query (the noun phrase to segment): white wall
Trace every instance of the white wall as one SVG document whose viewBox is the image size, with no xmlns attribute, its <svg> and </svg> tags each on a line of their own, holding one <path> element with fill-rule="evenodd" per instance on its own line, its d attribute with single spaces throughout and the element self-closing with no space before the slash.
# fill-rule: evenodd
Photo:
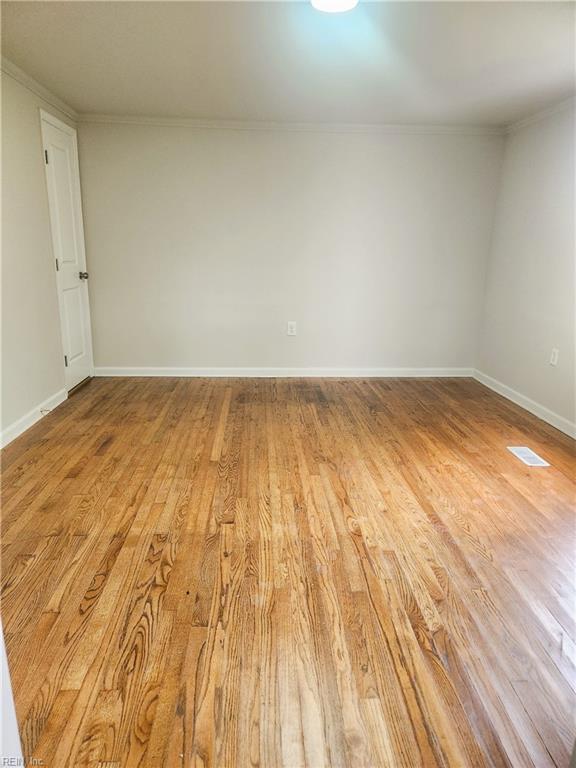
<svg viewBox="0 0 576 768">
<path fill-rule="evenodd" d="M 79 124 L 81 173 L 96 366 L 101 367 L 409 367 L 473 367 L 481 313 L 485 260 L 489 245 L 503 141 L 500 136 L 409 134 L 401 135 L 296 131 L 197 130 L 186 127 L 119 124 Z M 286 337 L 285 321 L 297 320 L 298 337 Z"/>
<path fill-rule="evenodd" d="M 370 369 L 480 369 L 485 380 L 567 431 L 573 430 L 575 380 L 574 111 L 565 109 L 514 131 L 504 142 L 500 136 L 454 134 L 228 130 L 129 124 L 81 124 L 79 136 L 96 359 L 99 369 L 167 368 Z M 2 245 L 2 438 L 9 439 L 39 417 L 42 405 L 54 406 L 64 394 L 64 373 L 38 110 L 42 106 L 68 122 L 67 117 L 10 76 L 2 75 L 3 222 Z M 547 364 L 552 346 L 560 347 L 560 363 L 555 369 Z M 285 321 L 297 320 L 299 336 L 286 337 Z"/>
<path fill-rule="evenodd" d="M 40 106 L 66 121 L 66 116 L 56 110 L 10 76 L 2 73 L 2 91 L 2 399 L 1 419 L 3 441 L 8 440 L 39 417 L 42 404 L 50 407 L 64 396 L 64 370 L 56 287 L 56 280 L 52 248 L 39 112 Z"/>
<path fill-rule="evenodd" d="M 568 428 L 562 421 L 575 422 L 575 347 L 576 343 L 575 286 L 576 255 L 574 222 L 575 212 L 575 116 L 573 105 L 516 130 L 507 139 L 487 282 L 483 329 L 478 367 L 485 374 L 560 417 L 557 425 Z M 552 347 L 560 349 L 558 367 L 548 365 Z"/>
</svg>

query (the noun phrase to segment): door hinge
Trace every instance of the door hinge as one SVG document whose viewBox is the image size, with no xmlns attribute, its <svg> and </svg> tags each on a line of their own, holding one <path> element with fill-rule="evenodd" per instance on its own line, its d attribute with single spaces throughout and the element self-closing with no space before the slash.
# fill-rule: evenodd
<svg viewBox="0 0 576 768">
<path fill-rule="evenodd" d="M 47 150 L 45 148 L 44 152 L 45 156 L 45 163 L 47 164 L 49 163 L 48 154 Z"/>
<path fill-rule="evenodd" d="M 56 271 L 59 271 L 59 265 L 58 258 L 55 259 L 56 267 Z"/>
<path fill-rule="evenodd" d="M 68 360 L 67 355 L 64 355 L 65 365 L 65 367 L 68 367 Z"/>
</svg>

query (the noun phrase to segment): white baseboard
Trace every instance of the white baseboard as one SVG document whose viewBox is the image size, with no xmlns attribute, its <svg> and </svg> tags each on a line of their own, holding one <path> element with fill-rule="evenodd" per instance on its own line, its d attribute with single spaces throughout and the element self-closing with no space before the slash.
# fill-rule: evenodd
<svg viewBox="0 0 576 768">
<path fill-rule="evenodd" d="M 518 392 L 507 385 L 476 369 L 473 374 L 475 379 L 497 393 L 508 399 L 559 430 L 571 437 L 576 438 L 576 423 L 574 423 Z"/>
<path fill-rule="evenodd" d="M 576 438 L 576 424 L 534 401 L 499 381 L 478 370 L 467 368 L 198 368 L 136 367 L 117 368 L 111 367 L 100 367 L 95 369 L 95 377 L 211 377 L 250 378 L 259 377 L 268 378 L 272 377 L 351 378 L 373 378 L 432 377 L 436 378 L 455 377 L 472 377 L 492 390 L 503 396 L 571 437 Z M 4 447 L 24 432 L 49 412 L 66 400 L 68 396 L 67 391 L 62 389 L 27 413 L 0 433 L 0 447 Z"/>
<path fill-rule="evenodd" d="M 95 372 L 96 377 L 218 377 L 241 378 L 299 377 L 328 378 L 332 377 L 343 378 L 435 377 L 471 377 L 475 374 L 473 368 L 310 368 L 234 367 L 197 368 L 187 367 L 96 367 Z"/>
<path fill-rule="evenodd" d="M 51 411 L 67 399 L 68 395 L 66 389 L 61 390 L 38 405 L 22 417 L 4 429 L 0 434 L 0 447 L 6 446 L 38 421 L 45 416 L 47 412 Z"/>
</svg>

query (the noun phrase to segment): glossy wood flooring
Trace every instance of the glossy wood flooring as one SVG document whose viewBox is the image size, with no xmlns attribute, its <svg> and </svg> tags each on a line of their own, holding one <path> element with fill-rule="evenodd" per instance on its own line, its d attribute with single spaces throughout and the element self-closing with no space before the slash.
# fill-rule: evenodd
<svg viewBox="0 0 576 768">
<path fill-rule="evenodd" d="M 3 504 L 3 618 L 25 753 L 52 767 L 223 766 L 227 768 L 453 766 L 567 766 L 575 731 L 575 443 L 472 380 L 286 380 L 96 379 L 4 451 Z M 530 445 L 553 465 L 549 468 L 527 468 L 506 450 L 506 445 Z"/>
</svg>

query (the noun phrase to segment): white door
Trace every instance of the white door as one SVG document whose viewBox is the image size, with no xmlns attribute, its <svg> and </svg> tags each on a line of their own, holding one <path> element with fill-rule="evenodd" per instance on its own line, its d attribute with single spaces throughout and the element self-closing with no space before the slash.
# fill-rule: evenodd
<svg viewBox="0 0 576 768">
<path fill-rule="evenodd" d="M 92 347 L 88 292 L 81 201 L 76 130 L 41 110 L 42 133 L 55 267 L 56 271 L 65 368 L 66 386 L 68 391 L 85 379 L 93 375 Z"/>
</svg>

